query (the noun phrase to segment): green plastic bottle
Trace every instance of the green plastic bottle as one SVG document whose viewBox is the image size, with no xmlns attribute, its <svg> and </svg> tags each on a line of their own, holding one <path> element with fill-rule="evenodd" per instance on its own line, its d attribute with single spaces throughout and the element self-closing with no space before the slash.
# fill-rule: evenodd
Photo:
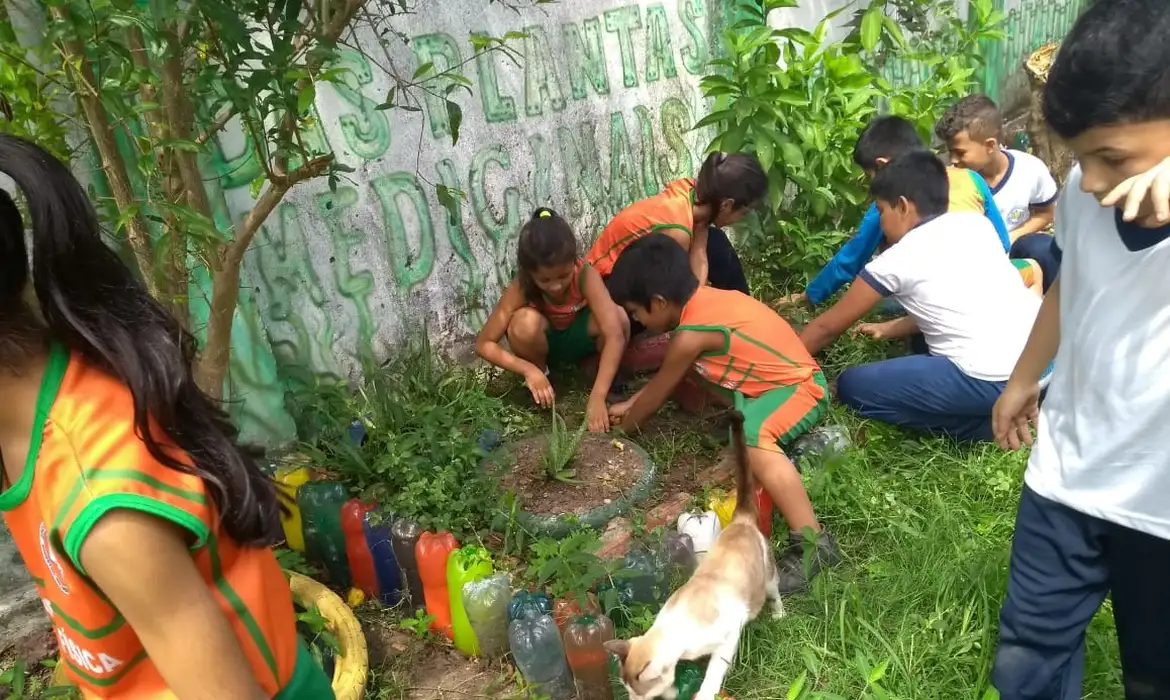
<svg viewBox="0 0 1170 700">
<path fill-rule="evenodd" d="M 675 678 L 675 687 L 677 694 L 676 700 L 692 700 L 701 687 L 705 674 L 705 670 L 694 662 L 680 661 L 676 669 Z"/>
<path fill-rule="evenodd" d="M 300 486 L 297 493 L 297 500 L 302 516 L 306 555 L 311 561 L 323 565 L 327 572 L 330 584 L 341 590 L 348 590 L 351 580 L 346 551 L 345 539 L 341 523 L 341 507 L 349 498 L 346 487 L 339 483 L 319 481 L 312 481 Z"/>
<path fill-rule="evenodd" d="M 477 639 L 466 612 L 463 599 L 463 589 L 466 584 L 483 579 L 491 575 L 494 570 L 490 555 L 486 549 L 471 544 L 451 553 L 447 563 L 447 581 L 455 648 L 467 656 L 479 656 L 479 647 Z"/>
</svg>

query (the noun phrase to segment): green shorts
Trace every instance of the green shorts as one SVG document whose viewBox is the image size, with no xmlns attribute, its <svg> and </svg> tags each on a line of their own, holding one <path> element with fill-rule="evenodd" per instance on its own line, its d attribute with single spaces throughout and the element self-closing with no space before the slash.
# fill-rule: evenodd
<svg viewBox="0 0 1170 700">
<path fill-rule="evenodd" d="M 822 372 L 817 372 L 807 380 L 799 384 L 777 388 L 753 398 L 735 392 L 735 408 L 743 414 L 746 442 L 748 446 L 768 451 L 777 452 L 812 428 L 828 411 L 830 404 L 828 385 Z"/>
<path fill-rule="evenodd" d="M 275 700 L 335 700 L 330 680 L 309 651 L 302 640 L 298 645 L 297 656 L 293 675 L 288 684 L 277 696 Z"/>
<path fill-rule="evenodd" d="M 558 365 L 574 365 L 597 352 L 597 343 L 589 334 L 590 309 L 586 307 L 579 311 L 572 322 L 566 329 L 558 331 L 550 326 L 547 332 L 548 350 L 548 362 L 549 366 Z"/>
</svg>

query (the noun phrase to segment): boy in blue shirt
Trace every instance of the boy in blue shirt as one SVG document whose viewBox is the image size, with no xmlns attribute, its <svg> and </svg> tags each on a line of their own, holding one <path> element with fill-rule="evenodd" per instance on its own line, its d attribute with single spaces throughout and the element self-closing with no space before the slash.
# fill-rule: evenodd
<svg viewBox="0 0 1170 700">
<path fill-rule="evenodd" d="M 884 238 L 876 205 L 870 205 L 856 235 L 840 249 L 803 292 L 781 299 L 778 307 L 803 301 L 818 306 L 853 280 L 877 250 Z M 925 147 L 913 125 L 902 117 L 880 116 L 871 121 L 862 132 L 853 151 L 854 160 L 870 179 L 894 158 L 909 151 Z M 950 185 L 949 212 L 976 212 L 986 216 L 1000 238 L 1005 254 L 1010 247 L 1007 229 L 988 186 L 981 176 L 970 170 L 949 167 L 947 172 Z"/>
</svg>

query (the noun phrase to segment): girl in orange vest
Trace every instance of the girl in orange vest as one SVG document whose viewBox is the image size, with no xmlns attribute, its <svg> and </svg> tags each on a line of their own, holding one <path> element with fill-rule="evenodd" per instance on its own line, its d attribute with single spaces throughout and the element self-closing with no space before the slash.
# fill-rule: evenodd
<svg viewBox="0 0 1170 700">
<path fill-rule="evenodd" d="M 328 680 L 298 638 L 289 586 L 269 546 L 281 539 L 275 488 L 236 440 L 237 433 L 220 406 L 198 389 L 191 374 L 196 343 L 103 241 L 92 205 L 68 169 L 40 148 L 13 137 L 0 135 L 0 167 L 23 191 L 32 226 L 32 282 L 38 309 L 25 302 L 29 276 L 22 218 L 11 197 L 0 189 L 0 397 L 0 509 L 54 626 L 66 672 L 87 699 L 282 700 L 333 698 Z"/>
<path fill-rule="evenodd" d="M 688 252 L 691 268 L 701 286 L 709 283 L 714 287 L 750 293 L 741 263 L 722 228 L 738 223 L 755 207 L 765 200 L 768 189 L 767 175 L 754 155 L 714 152 L 707 156 L 696 179 L 683 179 L 672 182 L 659 194 L 632 204 L 617 215 L 605 228 L 592 246 L 587 259 L 605 278 L 609 277 L 615 263 L 624 250 L 635 241 L 653 233 L 664 233 Z"/>
<path fill-rule="evenodd" d="M 600 353 L 599 368 L 588 403 L 586 419 L 591 432 L 605 432 L 610 429 L 606 399 L 617 372 L 629 333 L 629 322 L 624 312 L 611 299 L 598 271 L 578 256 L 577 239 L 568 223 L 549 208 L 539 208 L 521 231 L 517 248 L 518 274 L 505 291 L 476 339 L 476 351 L 486 362 L 523 376 L 536 403 L 544 408 L 552 405 L 554 393 L 547 376 L 548 364 L 574 364 L 595 353 Z M 506 336 L 508 349 L 499 344 Z"/>
</svg>

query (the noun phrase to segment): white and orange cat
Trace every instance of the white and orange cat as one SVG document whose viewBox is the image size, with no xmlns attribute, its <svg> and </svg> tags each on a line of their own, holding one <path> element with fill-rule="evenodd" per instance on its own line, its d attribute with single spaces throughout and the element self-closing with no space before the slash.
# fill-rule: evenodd
<svg viewBox="0 0 1170 700">
<path fill-rule="evenodd" d="M 646 700 L 657 697 L 674 700 L 676 693 L 674 686 L 675 668 L 679 661 L 710 657 L 705 678 L 694 700 L 714 700 L 735 656 L 743 627 L 758 616 L 766 601 L 770 601 L 774 618 L 782 617 L 784 612 L 778 589 L 778 575 L 770 545 L 757 526 L 757 514 L 741 414 L 731 413 L 737 477 L 737 502 L 732 519 L 689 581 L 671 596 L 646 634 L 632 639 L 607 642 L 605 647 L 621 660 L 623 681 L 632 700 Z"/>
</svg>

